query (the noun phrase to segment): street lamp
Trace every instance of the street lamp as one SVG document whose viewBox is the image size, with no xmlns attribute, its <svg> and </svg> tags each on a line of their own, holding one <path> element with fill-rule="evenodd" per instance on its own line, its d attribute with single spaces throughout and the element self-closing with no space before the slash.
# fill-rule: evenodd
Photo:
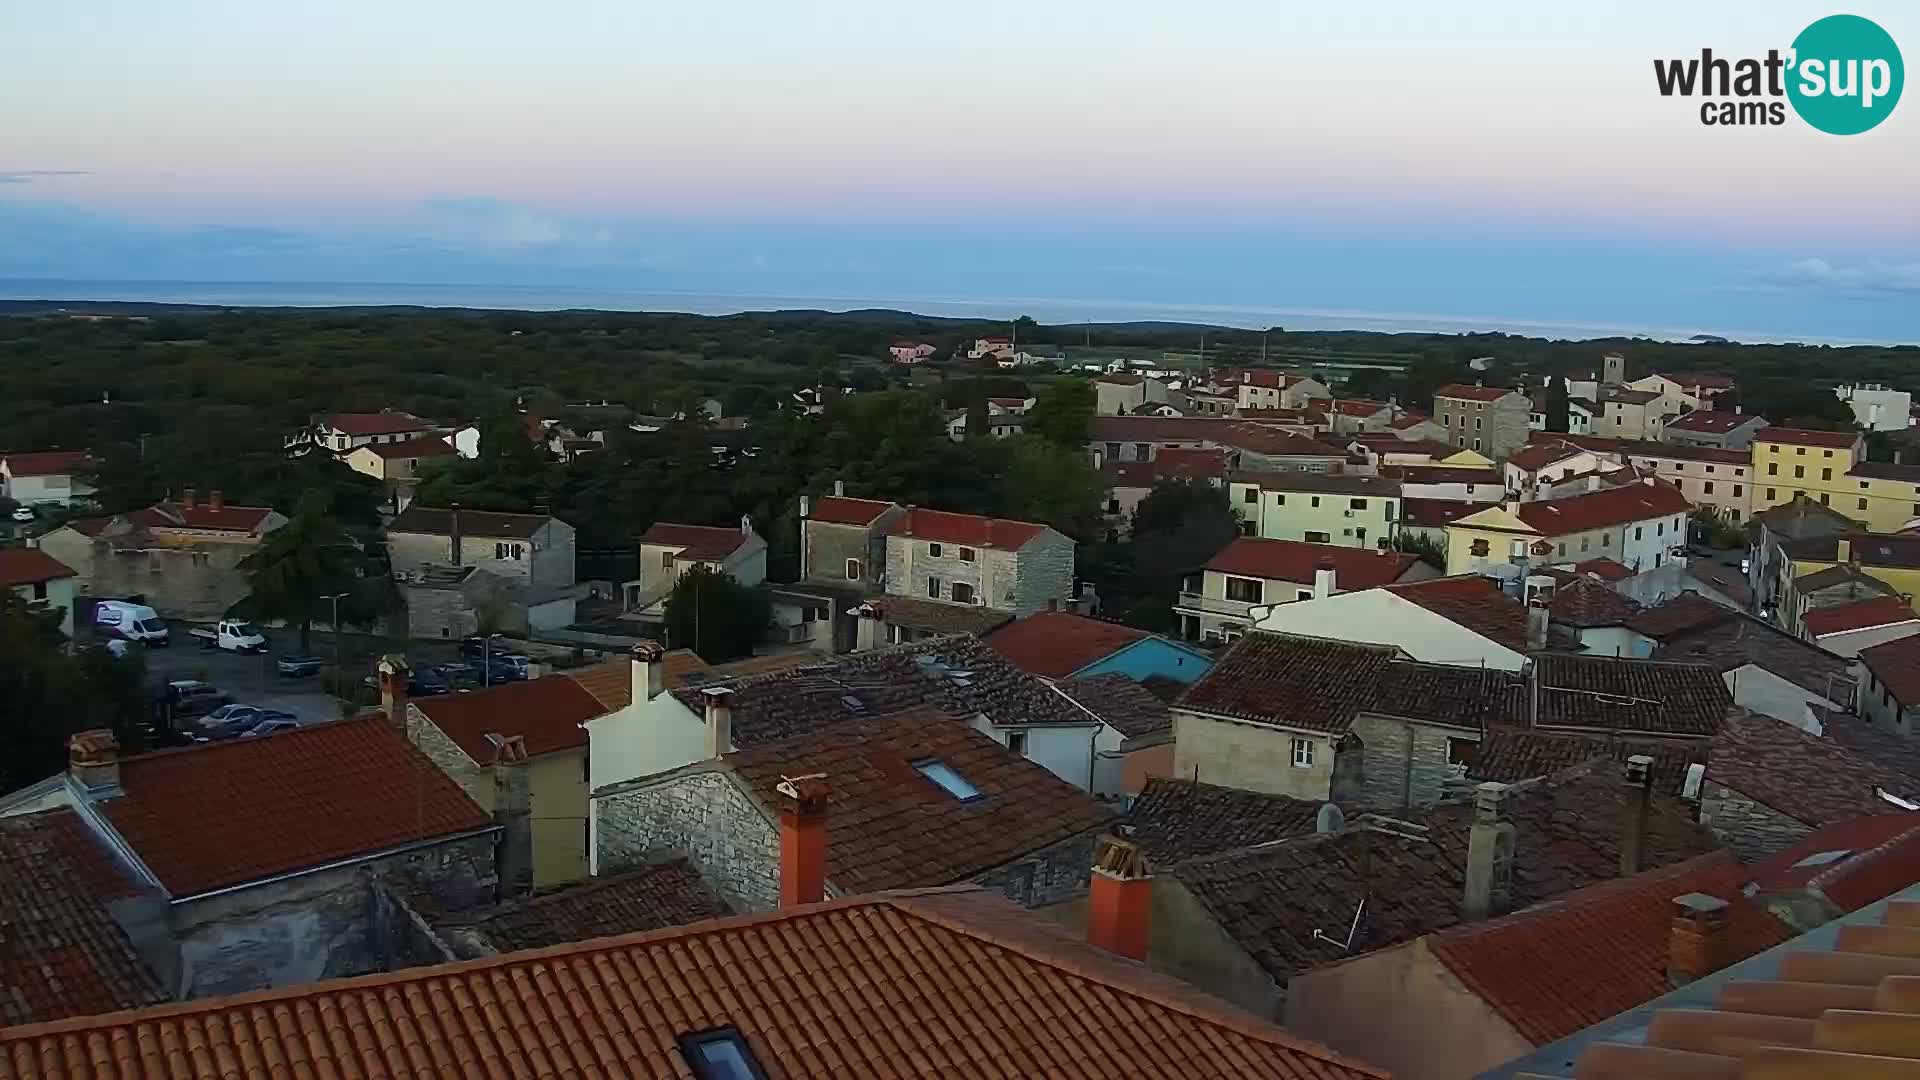
<svg viewBox="0 0 1920 1080">
<path fill-rule="evenodd" d="M 342 592 L 320 598 L 331 602 L 330 628 L 335 641 L 335 650 L 336 686 L 342 673 L 342 644 L 338 611 L 338 601 L 350 594 Z"/>
</svg>

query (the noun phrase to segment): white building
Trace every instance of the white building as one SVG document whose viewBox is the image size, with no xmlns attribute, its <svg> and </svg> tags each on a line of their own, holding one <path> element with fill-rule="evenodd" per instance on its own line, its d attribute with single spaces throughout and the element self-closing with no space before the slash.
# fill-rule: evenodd
<svg viewBox="0 0 1920 1080">
<path fill-rule="evenodd" d="M 86 502 L 94 492 L 82 477 L 95 465 L 87 451 L 53 451 L 12 453 L 0 458 L 0 493 L 24 506 L 47 505 L 70 506 Z"/>
<path fill-rule="evenodd" d="M 1526 611 L 1488 579 L 1468 575 L 1371 589 L 1278 605 L 1254 624 L 1258 630 L 1361 644 L 1397 647 L 1408 659 L 1434 663 L 1484 667 L 1519 673 L 1526 665 Z M 1463 621 L 1472 612 L 1473 626 Z"/>
<path fill-rule="evenodd" d="M 1912 425 L 1911 411 L 1912 401 L 1910 393 L 1876 384 L 1857 386 L 1835 386 L 1836 397 L 1848 404 L 1854 414 L 1856 424 L 1862 428 L 1877 431 L 1902 430 Z"/>
</svg>

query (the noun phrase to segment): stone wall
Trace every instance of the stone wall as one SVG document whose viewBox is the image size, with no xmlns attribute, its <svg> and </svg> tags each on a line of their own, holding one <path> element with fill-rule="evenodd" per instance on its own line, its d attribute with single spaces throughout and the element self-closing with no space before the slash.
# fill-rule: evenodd
<svg viewBox="0 0 1920 1080">
<path fill-rule="evenodd" d="M 1083 833 L 1032 853 L 974 878 L 975 883 L 999 890 L 1010 899 L 1028 908 L 1067 901 L 1084 894 L 1088 889 L 1093 849 L 1103 828 Z"/>
<path fill-rule="evenodd" d="M 484 810 L 492 811 L 495 793 L 491 770 L 481 766 L 427 718 L 416 703 L 408 702 L 408 740 L 443 772 L 455 781 L 468 796 Z"/>
<path fill-rule="evenodd" d="M 1714 835 L 1745 862 L 1754 862 L 1793 845 L 1813 831 L 1810 827 L 1713 781 L 1710 774 L 1703 784 L 1700 812 L 1701 823 L 1711 829 Z"/>
<path fill-rule="evenodd" d="M 1011 595 L 1016 602 L 1006 606 L 1022 616 L 1046 609 L 1049 600 L 1058 599 L 1064 605 L 1072 596 L 1075 567 L 1075 547 L 1071 539 L 1053 532 L 1048 532 L 1022 548 L 1018 555 L 1008 561 L 1013 563 Z M 1010 594 L 1001 591 L 1002 598 Z"/>
<path fill-rule="evenodd" d="M 807 543 L 807 565 L 803 570 L 803 578 L 852 588 L 880 585 L 886 569 L 884 537 L 871 532 L 866 527 L 810 520 L 805 523 Z M 849 580 L 846 575 L 847 560 L 859 560 L 860 576 Z M 900 516 L 895 511 L 881 518 Z"/>
<path fill-rule="evenodd" d="M 778 829 L 748 794 L 739 789 L 724 768 L 703 765 L 676 772 L 596 797 L 596 838 L 599 874 L 605 875 L 656 861 L 672 854 L 684 854 L 722 898 L 739 911 L 765 911 L 778 907 Z"/>
<path fill-rule="evenodd" d="M 444 907 L 458 909 L 493 900 L 495 891 L 493 835 L 489 832 L 318 873 L 307 874 L 174 905 L 173 928 L 180 952 L 180 975 L 173 989 L 181 1000 L 270 988 L 386 970 L 391 926 L 370 889 L 369 875 L 387 875 L 409 891 L 425 891 Z"/>
<path fill-rule="evenodd" d="M 1476 737 L 1470 733 L 1376 716 L 1360 716 L 1350 730 L 1364 742 L 1362 784 L 1362 801 L 1372 806 L 1427 806 L 1439 801 L 1441 792 L 1456 770 L 1447 763 L 1449 738 Z"/>
<path fill-rule="evenodd" d="M 1301 799 L 1326 800 L 1331 789 L 1334 755 L 1331 739 L 1252 723 L 1202 716 L 1176 708 L 1172 713 L 1175 738 L 1174 775 L 1216 785 L 1283 795 Z M 1313 743 L 1312 764 L 1303 767 L 1293 765 L 1292 742 L 1297 737 Z"/>
<path fill-rule="evenodd" d="M 257 548 L 253 543 L 212 543 L 191 547 L 152 546 L 117 550 L 109 543 L 89 541 L 82 574 L 92 595 L 108 597 L 140 595 L 164 617 L 197 621 L 212 621 L 221 618 L 233 604 L 248 595 L 248 585 L 238 563 Z M 56 552 L 54 556 L 78 568 L 83 564 L 68 561 L 75 551 Z"/>
</svg>

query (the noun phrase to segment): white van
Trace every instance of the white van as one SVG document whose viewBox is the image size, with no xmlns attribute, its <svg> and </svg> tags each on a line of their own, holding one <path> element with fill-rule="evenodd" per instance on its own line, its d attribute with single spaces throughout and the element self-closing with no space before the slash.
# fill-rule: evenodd
<svg viewBox="0 0 1920 1080">
<path fill-rule="evenodd" d="M 127 640 L 140 642 L 153 647 L 161 647 L 168 644 L 170 633 L 168 627 L 152 607 L 124 601 L 104 600 L 96 604 L 94 614 L 95 625 L 107 633 Z"/>
</svg>

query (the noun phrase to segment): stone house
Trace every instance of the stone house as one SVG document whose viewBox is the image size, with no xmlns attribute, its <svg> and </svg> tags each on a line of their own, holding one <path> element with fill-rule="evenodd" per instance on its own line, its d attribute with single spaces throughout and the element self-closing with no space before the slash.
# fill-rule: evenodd
<svg viewBox="0 0 1920 1080">
<path fill-rule="evenodd" d="M 712 527 L 657 521 L 639 539 L 639 580 L 625 583 L 623 606 L 630 616 L 653 622 L 665 617 L 665 601 L 682 575 L 697 567 L 731 576 L 741 585 L 754 588 L 765 581 L 767 544 L 752 527 L 751 520 L 744 515 L 737 527 Z"/>
<path fill-rule="evenodd" d="M 885 539 L 886 565 L 881 584 L 884 596 L 861 606 L 856 648 L 867 649 L 955 631 L 982 633 L 1010 619 L 1072 604 L 1075 594 L 1073 540 L 1046 525 L 913 508 L 892 522 Z"/>
<path fill-rule="evenodd" d="M 140 595 L 164 617 L 204 621 L 220 618 L 250 591 L 239 563 L 255 551 L 268 533 L 286 523 L 287 517 L 270 508 L 227 505 L 221 492 L 213 491 L 203 502 L 190 487 L 178 499 L 114 517 L 75 519 L 39 538 L 41 549 L 76 571 L 74 584 L 77 594 L 100 597 Z"/>
<path fill-rule="evenodd" d="M 290 454 L 302 454 L 315 447 L 341 456 L 360 447 L 403 443 L 430 436 L 436 429 L 432 422 L 400 411 L 385 410 L 375 413 L 344 413 L 314 418 L 308 427 L 288 436 L 285 443 Z"/>
<path fill-rule="evenodd" d="M 528 633 L 572 624 L 577 600 L 575 529 L 551 515 L 431 508 L 411 504 L 387 526 L 387 541 L 392 569 L 407 599 L 411 637 L 422 638 L 455 638 L 482 631 Z"/>
<path fill-rule="evenodd" d="M 1094 841 L 1113 815 L 1091 797 L 937 708 L 922 706 L 761 745 L 594 792 L 598 865 L 610 872 L 681 852 L 731 908 L 764 912 L 780 905 L 783 855 L 795 842 L 780 819 L 783 795 L 802 783 L 821 788 L 825 823 L 825 890 L 829 896 L 970 882 L 990 885 L 1028 908 L 1069 898 L 1086 889 Z"/>
<path fill-rule="evenodd" d="M 399 509 L 404 509 L 419 478 L 421 462 L 458 456 L 454 446 L 442 438 L 429 435 L 404 441 L 373 443 L 351 450 L 341 459 L 354 471 L 381 481 L 389 497 Z"/>
<path fill-rule="evenodd" d="M 1770 426 L 1766 418 L 1757 414 L 1709 410 L 1685 413 L 1671 418 L 1663 425 L 1662 439 L 1673 444 L 1733 450 L 1748 450 L 1757 432 Z"/>
<path fill-rule="evenodd" d="M 1825 735 L 1815 735 L 1773 718 L 1743 713 L 1729 717 L 1714 740 L 1706 763 L 1700 793 L 1699 821 L 1745 861 L 1755 862 L 1796 844 L 1818 828 L 1857 817 L 1901 812 L 1920 795 L 1920 778 L 1885 753 L 1864 753 L 1834 728 L 1860 724 L 1851 718 L 1834 716 Z"/>
<path fill-rule="evenodd" d="M 882 592 L 886 568 L 886 533 L 906 512 L 906 508 L 889 501 L 847 498 L 844 483 L 836 480 L 832 497 L 800 497 L 800 582 L 770 586 L 773 642 L 783 645 L 803 645 L 817 652 L 835 654 L 850 652 L 855 648 L 859 623 L 856 609 L 866 598 Z"/>
<path fill-rule="evenodd" d="M 467 693 L 413 699 L 407 704 L 409 740 L 484 810 L 492 814 L 498 801 L 493 764 L 506 740 L 520 737 L 526 754 L 530 804 L 533 888 L 545 888 L 586 877 L 589 873 L 588 828 L 588 735 L 582 725 L 608 711 L 590 691 L 568 675 L 550 675 Z"/>
<path fill-rule="evenodd" d="M 1455 383 L 1440 387 L 1435 393 L 1435 420 L 1446 432 L 1445 438 L 1455 446 L 1475 450 L 1499 461 L 1528 441 L 1531 399 L 1525 394 L 1509 389 Z"/>
<path fill-rule="evenodd" d="M 69 771 L 0 798 L 0 818 L 65 807 L 77 815 L 142 887 L 164 898 L 165 912 L 143 931 L 144 953 L 172 996 L 185 1000 L 367 973 L 380 969 L 368 893 L 368 875 L 384 875 L 456 907 L 493 899 L 503 879 L 518 880 L 514 851 L 528 824 L 525 800 L 504 799 L 492 818 L 408 742 L 384 714 L 312 725 L 262 738 L 228 740 L 187 749 L 122 756 L 110 732 L 92 731 L 73 736 Z M 508 753 L 500 767 L 504 784 L 525 771 Z"/>
</svg>

